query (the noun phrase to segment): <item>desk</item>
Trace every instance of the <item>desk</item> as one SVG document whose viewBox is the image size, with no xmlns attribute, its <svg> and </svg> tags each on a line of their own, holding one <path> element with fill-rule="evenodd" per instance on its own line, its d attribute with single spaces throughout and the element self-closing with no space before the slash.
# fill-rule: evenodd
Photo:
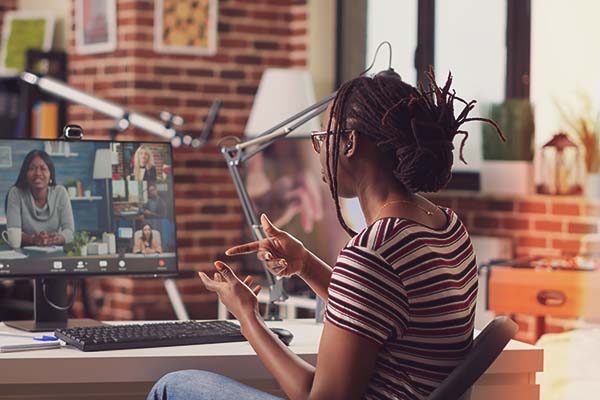
<svg viewBox="0 0 600 400">
<path fill-rule="evenodd" d="M 600 319 L 600 313 L 598 295 L 600 291 L 600 271 L 582 271 L 556 270 L 541 268 L 516 268 L 505 266 L 495 266 L 490 269 L 488 295 L 488 308 L 498 314 L 527 314 L 537 317 L 532 339 L 536 341 L 545 331 L 545 317 L 549 316 L 560 318 L 577 318 L 581 317 L 596 320 Z"/>
<path fill-rule="evenodd" d="M 247 342 L 233 343 L 84 353 L 68 346 L 60 349 L 10 353 L 0 353 L 0 399 L 14 399 L 18 393 L 20 399 L 83 399 L 88 400 L 109 399 L 143 399 L 155 380 L 168 372 L 185 369 L 203 369 L 222 374 L 272 393 L 281 395 L 276 384 Z M 543 349 L 512 340 L 501 355 L 473 388 L 471 400 L 528 400 L 539 399 L 539 387 L 535 382 L 535 374 L 543 369 Z M 295 335 L 290 348 L 307 361 L 314 364 L 322 327 L 307 319 L 268 322 L 271 327 L 285 327 Z M 0 324 L 0 332 L 15 331 Z"/>
</svg>

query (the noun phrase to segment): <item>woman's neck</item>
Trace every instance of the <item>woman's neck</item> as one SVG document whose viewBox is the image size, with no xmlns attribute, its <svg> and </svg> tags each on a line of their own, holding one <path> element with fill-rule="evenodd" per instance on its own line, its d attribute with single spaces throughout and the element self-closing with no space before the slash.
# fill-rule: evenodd
<svg viewBox="0 0 600 400">
<path fill-rule="evenodd" d="M 47 198 L 48 193 L 48 189 L 47 187 L 45 188 L 31 188 L 30 190 L 34 199 L 36 203 L 45 203 Z"/>
<path fill-rule="evenodd" d="M 357 194 L 363 214 L 368 225 L 372 224 L 379 216 L 382 207 L 388 202 L 400 200 L 407 201 L 413 200 L 414 195 L 402 187 L 396 180 L 384 179 L 378 176 L 378 179 L 364 179 L 365 184 L 359 186 Z"/>
</svg>

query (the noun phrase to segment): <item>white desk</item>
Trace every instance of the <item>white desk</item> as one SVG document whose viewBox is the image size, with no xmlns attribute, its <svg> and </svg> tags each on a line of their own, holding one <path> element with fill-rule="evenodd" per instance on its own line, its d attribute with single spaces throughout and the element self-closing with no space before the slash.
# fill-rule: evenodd
<svg viewBox="0 0 600 400">
<path fill-rule="evenodd" d="M 204 369 L 225 375 L 264 390 L 280 395 L 276 384 L 259 360 L 247 342 L 98 352 L 84 352 L 68 347 L 59 349 L 9 353 L 0 353 L 0 399 L 37 399 L 83 399 L 87 400 L 106 399 L 144 399 L 153 382 L 168 372 L 185 369 Z M 473 389 L 471 399 L 501 400 L 528 400 L 539 399 L 539 388 L 535 380 L 535 373 L 543 370 L 543 349 L 512 340 L 504 351 Z M 311 320 L 305 319 L 268 323 L 272 326 L 284 327 L 294 333 L 291 349 L 305 360 L 314 364 L 322 327 Z M 0 332 L 18 332 L 1 324 Z"/>
</svg>

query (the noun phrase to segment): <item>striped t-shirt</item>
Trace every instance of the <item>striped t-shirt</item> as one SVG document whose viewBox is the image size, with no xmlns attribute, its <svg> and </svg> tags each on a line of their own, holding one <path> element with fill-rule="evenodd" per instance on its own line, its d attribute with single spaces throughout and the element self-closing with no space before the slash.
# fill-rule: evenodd
<svg viewBox="0 0 600 400">
<path fill-rule="evenodd" d="M 339 327 L 361 335 L 381 345 L 373 374 L 365 394 L 364 399 L 425 399 L 466 355 L 472 344 L 477 286 L 477 269 L 475 256 L 468 233 L 458 217 L 449 209 L 441 209 L 447 215 L 447 223 L 440 229 L 433 229 L 407 219 L 390 217 L 377 220 L 350 240 L 337 259 L 328 290 L 327 321 Z"/>
</svg>

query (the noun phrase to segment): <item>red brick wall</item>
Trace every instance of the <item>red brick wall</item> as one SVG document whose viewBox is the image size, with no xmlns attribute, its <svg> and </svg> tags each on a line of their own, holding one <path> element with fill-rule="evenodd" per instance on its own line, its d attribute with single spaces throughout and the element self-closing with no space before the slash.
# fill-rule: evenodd
<svg viewBox="0 0 600 400">
<path fill-rule="evenodd" d="M 537 195 L 525 196 L 495 195 L 475 195 L 471 193 L 447 192 L 431 196 L 431 200 L 454 209 L 466 225 L 471 235 L 481 235 L 511 237 L 514 243 L 516 257 L 537 256 L 567 256 L 587 251 L 600 250 L 600 235 L 595 235 L 599 232 L 600 214 L 600 204 L 578 196 L 553 196 Z"/>
<path fill-rule="evenodd" d="M 74 86 L 132 109 L 156 117 L 160 111 L 167 110 L 181 115 L 186 121 L 182 131 L 195 134 L 200 132 L 212 101 L 218 98 L 224 102 L 209 145 L 201 150 L 176 149 L 174 153 L 177 214 L 177 236 L 181 270 L 207 270 L 212 268 L 212 261 L 221 257 L 227 247 L 239 242 L 243 225 L 241 209 L 230 177 L 216 143 L 224 136 L 241 136 L 243 131 L 262 72 L 268 67 L 307 66 L 307 0 L 219 0 L 218 51 L 214 56 L 159 55 L 153 51 L 154 2 L 150 0 L 119 0 L 117 13 L 118 23 L 118 48 L 114 53 L 91 55 L 76 55 L 74 49 L 74 35 L 69 41 L 69 82 Z M 101 300 L 97 319 L 148 319 L 173 317 L 161 280 L 113 278 L 100 280 L 89 280 L 96 297 Z M 192 318 L 216 317 L 215 297 L 205 292 L 197 279 L 181 279 L 178 284 Z M 70 106 L 69 121 L 83 125 L 88 137 L 106 137 L 107 129 L 113 126 L 114 122 L 82 106 Z M 125 140 L 137 138 L 158 139 L 133 129 L 122 135 Z"/>
</svg>

